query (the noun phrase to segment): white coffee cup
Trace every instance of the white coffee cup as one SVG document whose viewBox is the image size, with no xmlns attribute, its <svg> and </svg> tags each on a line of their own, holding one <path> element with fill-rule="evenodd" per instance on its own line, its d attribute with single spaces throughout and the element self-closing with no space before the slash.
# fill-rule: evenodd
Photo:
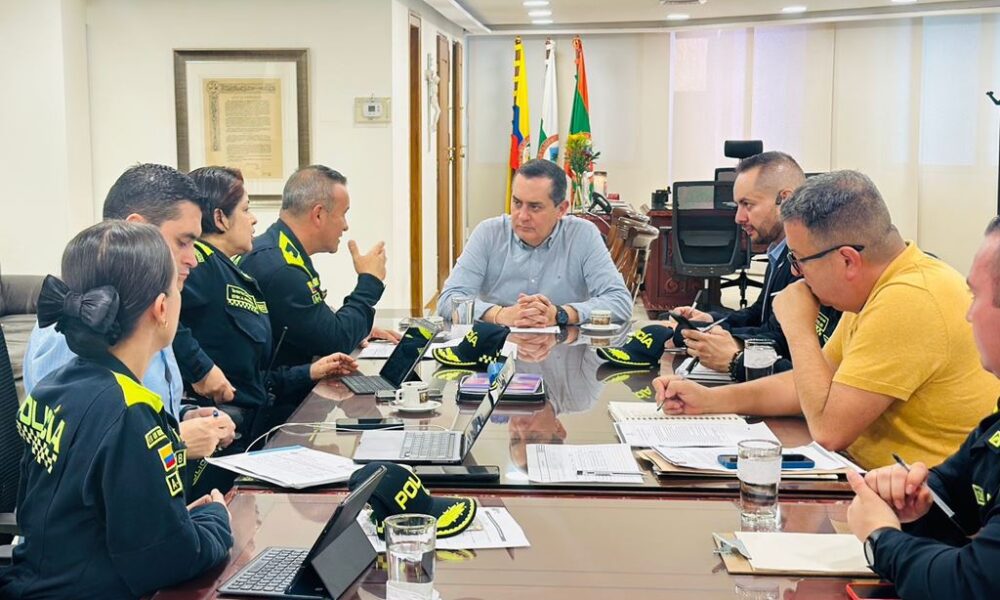
<svg viewBox="0 0 1000 600">
<path fill-rule="evenodd" d="M 401 388 L 396 390 L 394 404 L 406 407 L 417 407 L 427 402 L 429 397 L 429 387 L 427 383 L 418 381 L 406 382 L 401 384 Z"/>
</svg>

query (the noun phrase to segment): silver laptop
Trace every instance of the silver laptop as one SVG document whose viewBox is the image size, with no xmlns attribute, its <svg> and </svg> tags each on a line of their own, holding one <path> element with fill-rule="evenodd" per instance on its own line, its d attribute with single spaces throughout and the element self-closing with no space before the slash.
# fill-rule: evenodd
<svg viewBox="0 0 1000 600">
<path fill-rule="evenodd" d="M 355 462 L 388 461 L 411 464 L 460 464 L 473 446 L 514 375 L 514 360 L 507 360 L 501 370 L 494 379 L 464 431 L 436 431 L 432 430 L 398 431 L 363 431 L 353 457 Z"/>
</svg>

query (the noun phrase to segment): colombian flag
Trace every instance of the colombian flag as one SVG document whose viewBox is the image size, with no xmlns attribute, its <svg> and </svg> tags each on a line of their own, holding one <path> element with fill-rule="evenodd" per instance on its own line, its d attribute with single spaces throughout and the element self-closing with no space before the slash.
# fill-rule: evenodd
<svg viewBox="0 0 1000 600">
<path fill-rule="evenodd" d="M 515 44 L 512 129 L 510 141 L 510 150 L 505 207 L 505 212 L 510 214 L 511 198 L 511 186 L 514 173 L 523 163 L 530 159 L 530 122 L 528 100 L 527 77 L 522 42 L 520 37 L 515 37 Z"/>
</svg>

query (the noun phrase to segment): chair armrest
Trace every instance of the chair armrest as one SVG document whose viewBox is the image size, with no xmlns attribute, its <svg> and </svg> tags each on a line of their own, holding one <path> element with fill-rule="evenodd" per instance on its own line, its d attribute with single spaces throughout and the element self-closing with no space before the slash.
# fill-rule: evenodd
<svg viewBox="0 0 1000 600">
<path fill-rule="evenodd" d="M 0 534 L 11 535 L 16 535 L 20 534 L 16 521 L 15 513 L 0 513 Z"/>
<path fill-rule="evenodd" d="M 0 293 L 2 297 L 0 304 L 3 308 L 4 314 L 32 314 L 37 312 L 37 305 L 41 287 L 44 277 L 39 275 L 3 275 L 0 279 Z"/>
</svg>

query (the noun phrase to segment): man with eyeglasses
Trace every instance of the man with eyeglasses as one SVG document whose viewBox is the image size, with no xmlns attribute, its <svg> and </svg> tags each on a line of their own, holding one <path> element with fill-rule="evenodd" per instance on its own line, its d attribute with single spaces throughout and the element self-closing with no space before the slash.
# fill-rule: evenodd
<svg viewBox="0 0 1000 600">
<path fill-rule="evenodd" d="M 768 151 L 744 159 L 736 166 L 733 195 L 737 208 L 735 220 L 755 245 L 766 245 L 768 262 L 762 290 L 755 302 L 746 308 L 729 313 L 724 323 L 705 332 L 685 328 L 683 335 L 688 354 L 699 359 L 701 364 L 713 370 L 729 373 L 737 381 L 746 380 L 742 354 L 745 339 L 770 339 L 781 358 L 774 366 L 775 373 L 792 369 L 786 338 L 772 310 L 773 296 L 798 278 L 791 270 L 785 234 L 780 215 L 780 207 L 806 180 L 805 174 L 794 158 L 784 152 Z M 822 345 L 830 338 L 840 318 L 840 312 L 830 307 L 822 307 L 816 323 L 816 332 Z M 724 315 L 720 312 L 706 313 L 691 307 L 677 307 L 674 311 L 692 320 L 713 323 Z"/>
<path fill-rule="evenodd" d="M 804 415 L 813 439 L 831 450 L 845 450 L 866 469 L 891 462 L 894 451 L 908 461 L 941 462 L 958 448 L 965 436 L 992 409 L 1000 388 L 997 380 L 981 369 L 972 331 L 964 316 L 971 299 L 963 277 L 947 264 L 922 252 L 913 242 L 904 241 L 893 223 L 880 193 L 868 177 L 855 171 L 839 171 L 812 178 L 780 207 L 793 271 L 803 276 L 775 298 L 774 309 L 788 341 L 794 365 L 793 371 L 742 384 L 709 389 L 672 376 L 659 378 L 653 382 L 666 413 L 736 413 L 761 416 Z M 813 327 L 821 303 L 845 312 L 835 332 L 821 349 Z"/>
</svg>

